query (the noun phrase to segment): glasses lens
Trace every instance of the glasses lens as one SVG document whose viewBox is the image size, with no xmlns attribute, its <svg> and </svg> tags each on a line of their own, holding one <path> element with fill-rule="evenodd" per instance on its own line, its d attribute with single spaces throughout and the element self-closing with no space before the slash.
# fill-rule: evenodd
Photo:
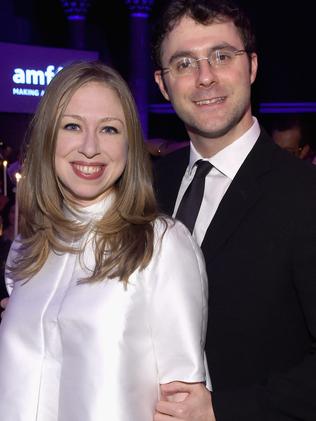
<svg viewBox="0 0 316 421">
<path fill-rule="evenodd" d="M 219 49 L 221 50 L 216 50 L 211 54 L 210 59 L 211 63 L 214 65 L 225 65 L 230 64 L 233 59 L 235 56 L 235 52 L 231 50 L 225 49 Z"/>
<path fill-rule="evenodd" d="M 197 61 L 192 58 L 188 57 L 182 57 L 172 62 L 171 67 L 173 73 L 178 76 L 189 74 L 193 72 L 196 67 L 196 62 Z"/>
</svg>

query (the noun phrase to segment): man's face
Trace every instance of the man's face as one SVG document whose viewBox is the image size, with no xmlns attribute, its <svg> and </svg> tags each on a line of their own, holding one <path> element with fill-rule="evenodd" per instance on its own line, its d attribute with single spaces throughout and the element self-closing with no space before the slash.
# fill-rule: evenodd
<svg viewBox="0 0 316 421">
<path fill-rule="evenodd" d="M 294 127 L 284 130 L 279 130 L 275 129 L 272 133 L 272 137 L 276 144 L 278 144 L 282 148 L 288 151 L 298 157 L 300 156 L 300 144 L 302 136 L 301 132 L 299 127 L 293 126 Z"/>
<path fill-rule="evenodd" d="M 199 142 L 211 139 L 221 139 L 221 148 L 234 141 L 246 131 L 252 124 L 250 97 L 250 87 L 256 76 L 257 66 L 257 56 L 253 53 L 250 64 L 248 55 L 244 53 L 233 57 L 227 65 L 215 66 L 209 64 L 207 60 L 201 60 L 197 70 L 191 74 L 177 76 L 169 71 L 162 74 L 159 70 L 155 74 L 155 79 L 164 97 L 171 102 L 178 116 L 184 121 L 189 135 L 195 145 L 199 150 Z M 189 17 L 183 17 L 175 27 L 164 40 L 162 46 L 162 62 L 163 68 L 168 68 L 175 58 L 183 57 L 200 58 L 208 57 L 214 49 L 227 48 L 234 50 L 243 50 L 244 46 L 238 30 L 232 21 L 214 23 L 207 25 L 199 24 Z"/>
</svg>

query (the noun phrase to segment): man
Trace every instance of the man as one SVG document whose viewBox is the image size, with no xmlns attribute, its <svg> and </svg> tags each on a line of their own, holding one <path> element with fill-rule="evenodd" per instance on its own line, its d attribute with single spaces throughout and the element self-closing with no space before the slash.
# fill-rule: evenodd
<svg viewBox="0 0 316 421">
<path fill-rule="evenodd" d="M 157 196 L 163 210 L 178 217 L 178 209 L 183 210 L 182 199 L 197 170 L 199 160 L 208 161 L 213 166 L 205 177 L 204 195 L 193 231 L 193 235 L 202 248 L 206 261 L 210 290 L 208 330 L 206 351 L 213 388 L 211 395 L 202 387 L 181 386 L 177 388 L 166 385 L 162 386 L 162 400 L 158 403 L 155 421 L 179 420 L 198 421 L 273 421 L 316 420 L 316 228 L 315 224 L 316 204 L 316 172 L 313 166 L 290 155 L 274 144 L 252 115 L 250 97 L 258 66 L 254 39 L 248 20 L 240 10 L 226 0 L 171 0 L 162 18 L 154 46 L 157 67 L 155 78 L 163 96 L 171 102 L 176 112 L 185 124 L 191 143 L 189 148 L 183 148 L 159 160 L 156 169 Z M 181 402 L 170 401 L 175 392 L 187 393 Z"/>
<path fill-rule="evenodd" d="M 313 160 L 313 152 L 310 145 L 307 141 L 307 130 L 302 120 L 297 117 L 293 117 L 292 115 L 286 115 L 282 118 L 278 117 L 272 124 L 271 135 L 272 139 L 282 148 L 293 154 L 295 156 L 301 159 Z"/>
</svg>

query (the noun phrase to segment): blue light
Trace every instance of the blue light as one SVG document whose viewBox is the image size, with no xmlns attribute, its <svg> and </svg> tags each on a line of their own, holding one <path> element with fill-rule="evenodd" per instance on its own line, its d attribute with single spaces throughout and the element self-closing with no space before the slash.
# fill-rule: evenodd
<svg viewBox="0 0 316 421">
<path fill-rule="evenodd" d="M 259 112 L 262 113 L 309 113 L 316 112 L 316 102 L 295 102 L 291 103 L 281 102 L 276 102 L 274 103 L 271 102 L 267 103 L 259 103 Z"/>
<path fill-rule="evenodd" d="M 149 16 L 149 14 L 148 13 L 134 12 L 130 14 L 132 15 L 130 16 L 135 17 L 146 18 L 146 20 Z"/>
<path fill-rule="evenodd" d="M 162 103 L 157 103 L 159 104 L 151 104 L 149 107 L 149 111 L 155 114 L 174 114 L 175 112 L 171 104 L 167 103 L 166 104 Z"/>
<path fill-rule="evenodd" d="M 316 102 L 270 102 L 266 103 L 262 103 L 259 105 L 268 107 L 272 106 L 272 107 L 276 106 L 285 107 L 301 106 L 314 107 L 316 106 Z"/>
<path fill-rule="evenodd" d="M 85 17 L 80 15 L 69 15 L 68 18 L 69 21 L 81 21 L 85 20 Z"/>
</svg>

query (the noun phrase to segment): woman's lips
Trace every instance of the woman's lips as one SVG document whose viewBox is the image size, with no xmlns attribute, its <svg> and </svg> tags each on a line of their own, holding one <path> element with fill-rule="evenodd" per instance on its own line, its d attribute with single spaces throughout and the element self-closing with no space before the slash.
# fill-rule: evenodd
<svg viewBox="0 0 316 421">
<path fill-rule="evenodd" d="M 88 164 L 86 163 L 72 162 L 71 165 L 74 172 L 77 176 L 84 179 L 93 180 L 98 178 L 102 176 L 105 170 L 106 166 L 105 164 L 98 163 Z"/>
</svg>

